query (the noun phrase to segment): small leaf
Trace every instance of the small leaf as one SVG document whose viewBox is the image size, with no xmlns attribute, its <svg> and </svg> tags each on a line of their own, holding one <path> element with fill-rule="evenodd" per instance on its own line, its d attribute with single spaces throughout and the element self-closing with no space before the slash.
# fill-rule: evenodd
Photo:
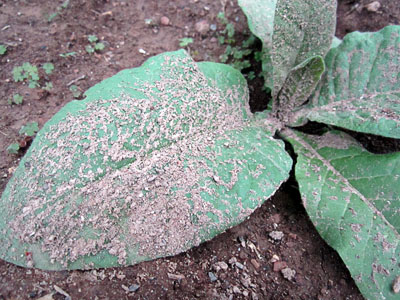
<svg viewBox="0 0 400 300">
<path fill-rule="evenodd" d="M 319 56 L 315 56 L 305 61 L 291 70 L 278 96 L 278 110 L 282 118 L 286 123 L 290 124 L 293 111 L 305 103 L 313 92 L 320 79 L 325 69 L 323 57 Z"/>
<path fill-rule="evenodd" d="M 42 88 L 45 90 L 49 92 L 53 89 L 53 85 L 52 82 L 46 82 L 44 87 Z"/>
<path fill-rule="evenodd" d="M 91 45 L 87 45 L 85 48 L 85 50 L 88 51 L 86 52 L 90 54 L 95 52 L 95 50 Z"/>
<path fill-rule="evenodd" d="M 96 43 L 94 47 L 94 48 L 96 51 L 100 51 L 104 50 L 105 46 L 104 43 Z"/>
<path fill-rule="evenodd" d="M 6 53 L 7 49 L 5 45 L 0 44 L 0 55 L 4 55 Z"/>
<path fill-rule="evenodd" d="M 64 58 L 74 56 L 78 53 L 75 52 L 69 52 L 67 53 L 63 53 L 59 55 L 59 56 Z"/>
<path fill-rule="evenodd" d="M 24 80 L 26 77 L 24 75 L 22 66 L 16 66 L 18 67 L 14 67 L 12 71 L 13 75 L 13 78 L 15 82 L 19 82 Z"/>
<path fill-rule="evenodd" d="M 14 144 L 10 144 L 7 149 L 7 152 L 10 154 L 18 154 L 18 152 L 20 148 L 19 144 L 17 143 L 12 143 Z"/>
<path fill-rule="evenodd" d="M 186 38 L 182 38 L 178 41 L 180 41 L 179 46 L 182 47 L 186 47 L 190 44 L 193 43 L 193 39 L 191 38 L 190 38 L 184 37 Z"/>
<path fill-rule="evenodd" d="M 329 132 L 322 136 L 312 136 L 293 131 L 285 130 L 284 134 L 292 144 L 297 155 L 297 162 L 295 170 L 296 178 L 299 184 L 302 200 L 308 214 L 320 234 L 340 255 L 350 272 L 360 290 L 366 299 L 398 299 L 398 295 L 393 294 L 391 290 L 392 283 L 400 274 L 398 263 L 400 255 L 400 220 L 399 216 L 400 202 L 400 153 L 396 153 L 380 155 L 370 153 L 360 147 L 356 141 L 343 133 L 335 132 Z"/>
<path fill-rule="evenodd" d="M 89 35 L 88 37 L 88 41 L 92 43 L 94 43 L 98 41 L 98 39 L 96 35 Z"/>
<path fill-rule="evenodd" d="M 309 106 L 298 112 L 297 120 L 302 120 L 306 119 L 342 127 L 355 131 L 395 138 L 400 138 L 400 57 L 398 49 L 400 41 L 400 26 L 389 26 L 376 33 L 365 33 L 355 32 L 347 35 L 339 46 L 330 50 L 326 58 L 327 70 Z"/>
<path fill-rule="evenodd" d="M 46 74 L 50 75 L 53 71 L 54 69 L 54 65 L 51 63 L 47 63 L 43 64 L 43 70 L 44 70 Z"/>
<path fill-rule="evenodd" d="M 249 110 L 247 84 L 240 72 L 226 65 L 206 62 L 196 63 L 184 50 L 157 55 L 144 63 L 140 68 L 125 70 L 89 89 L 84 100 L 71 102 L 62 108 L 40 131 L 9 182 L 0 201 L 0 257 L 22 266 L 32 264 L 37 268 L 57 270 L 108 267 L 129 265 L 163 256 L 171 256 L 196 246 L 244 220 L 277 190 L 288 177 L 292 162 L 281 141 L 275 140 L 262 124 Z M 28 251 L 32 253 L 29 261 L 23 254 Z"/>
<path fill-rule="evenodd" d="M 23 96 L 19 94 L 14 94 L 13 98 L 13 102 L 18 105 L 23 103 Z"/>
<path fill-rule="evenodd" d="M 36 122 L 31 122 L 21 127 L 21 128 L 19 132 L 20 135 L 24 135 L 32 137 L 33 136 L 39 131 L 38 123 Z"/>
</svg>

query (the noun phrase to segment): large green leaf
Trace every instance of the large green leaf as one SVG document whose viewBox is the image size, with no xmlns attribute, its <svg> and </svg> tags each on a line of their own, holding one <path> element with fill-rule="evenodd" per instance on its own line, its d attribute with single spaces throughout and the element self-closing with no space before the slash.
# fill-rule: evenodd
<svg viewBox="0 0 400 300">
<path fill-rule="evenodd" d="M 281 89 L 288 75 L 294 67 L 298 66 L 311 57 L 320 56 L 324 57 L 331 45 L 335 30 L 336 16 L 336 1 L 328 0 L 280 0 L 277 2 L 274 23 L 272 51 L 271 55 L 273 66 L 273 84 L 274 82 L 273 95 L 275 98 Z"/>
<path fill-rule="evenodd" d="M 271 58 L 272 41 L 274 25 L 275 9 L 278 0 L 239 0 L 238 3 L 244 12 L 247 18 L 250 30 L 261 40 L 263 45 L 262 56 L 262 72 L 265 82 L 265 86 L 271 90 L 273 87 L 273 68 Z"/>
<path fill-rule="evenodd" d="M 239 72 L 228 66 L 212 63 L 196 63 L 182 50 L 153 57 L 140 68 L 125 70 L 91 88 L 83 101 L 72 101 L 63 108 L 42 128 L 5 189 L 0 202 L 0 257 L 19 265 L 55 270 L 107 267 L 132 264 L 159 257 L 177 254 L 211 238 L 243 220 L 275 192 L 288 175 L 292 163 L 281 141 L 274 140 L 267 131 L 258 126 L 248 108 L 248 93 L 245 80 Z"/>
<path fill-rule="evenodd" d="M 319 85 L 310 105 L 298 113 L 299 121 L 306 119 L 325 123 L 342 127 L 356 131 L 396 138 L 400 138 L 400 26 L 389 26 L 376 33 L 365 33 L 355 32 L 347 35 L 339 46 L 330 50 L 326 58 L 326 67 L 327 71 Z"/>
<path fill-rule="evenodd" d="M 400 274 L 399 262 L 400 258 L 400 153 L 380 155 L 370 153 L 359 146 L 357 142 L 345 134 L 332 131 L 322 136 L 311 136 L 292 131 L 287 129 L 284 134 L 293 145 L 297 156 L 295 175 L 298 181 L 304 205 L 312 221 L 321 235 L 340 255 L 350 272 L 360 290 L 367 299 L 398 299 L 399 296 L 393 293 L 391 285 Z"/>
</svg>

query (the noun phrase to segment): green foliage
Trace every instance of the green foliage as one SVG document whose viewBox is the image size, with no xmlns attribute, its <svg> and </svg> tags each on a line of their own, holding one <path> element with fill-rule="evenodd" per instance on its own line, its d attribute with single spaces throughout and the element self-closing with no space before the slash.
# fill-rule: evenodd
<svg viewBox="0 0 400 300">
<path fill-rule="evenodd" d="M 182 38 L 179 40 L 179 46 L 182 47 L 186 47 L 192 43 L 193 43 L 193 38 L 189 38 L 186 37 Z"/>
<path fill-rule="evenodd" d="M 17 66 L 13 68 L 12 72 L 13 74 L 13 78 L 15 82 L 20 82 L 27 81 L 30 88 L 34 88 L 39 86 L 38 80 L 40 79 L 38 70 L 36 66 L 32 65 L 28 62 L 24 62 L 22 66 Z"/>
<path fill-rule="evenodd" d="M 10 154 L 18 154 L 18 152 L 20 148 L 19 144 L 17 143 L 12 143 L 14 144 L 10 144 L 7 148 L 6 151 Z"/>
<path fill-rule="evenodd" d="M 53 85 L 52 82 L 46 82 L 44 87 L 42 88 L 45 90 L 49 92 L 53 89 Z"/>
<path fill-rule="evenodd" d="M 47 20 L 49 23 L 53 21 L 56 17 L 62 13 L 62 11 L 68 8 L 70 0 L 65 0 L 61 5 L 57 7 L 57 11 L 50 14 Z"/>
<path fill-rule="evenodd" d="M 333 38 L 336 6 L 333 1 L 278 1 L 267 4 L 257 0 L 239 2 L 248 17 L 250 29 L 263 41 L 264 48 L 262 57 L 267 85 L 272 91 L 274 104 L 271 114 L 281 122 L 277 125 L 271 121 L 270 130 L 279 130 L 281 135 L 292 144 L 297 156 L 297 162 L 295 172 L 305 208 L 321 236 L 337 251 L 347 266 L 360 290 L 367 299 L 398 299 L 391 287 L 400 274 L 400 270 L 392 264 L 400 257 L 400 218 L 398 213 L 400 200 L 399 179 L 400 153 L 381 155 L 369 153 L 354 140 L 343 133 L 331 130 L 320 136 L 307 135 L 293 129 L 311 120 L 360 132 L 396 138 L 400 138 L 400 82 L 397 77 L 400 72 L 400 57 L 398 49 L 400 32 L 400 26 L 389 26 L 376 33 L 351 33 L 341 41 Z M 262 11 L 258 9 L 264 5 L 271 5 Z"/>
<path fill-rule="evenodd" d="M 88 36 L 88 40 L 90 43 L 94 43 L 98 41 L 98 39 L 96 35 L 90 35 Z"/>
<path fill-rule="evenodd" d="M 14 103 L 15 104 L 19 105 L 23 103 L 23 96 L 17 93 L 18 94 L 14 94 L 12 99 L 9 99 L 8 102 L 10 105 Z"/>
<path fill-rule="evenodd" d="M 69 88 L 72 93 L 74 97 L 75 98 L 79 98 L 81 95 L 82 94 L 78 87 L 79 86 L 73 85 L 71 85 L 70 88 Z"/>
<path fill-rule="evenodd" d="M 125 70 L 89 89 L 84 100 L 71 102 L 59 111 L 41 130 L 9 182 L 2 196 L 0 205 L 11 209 L 0 210 L 0 256 L 19 265 L 55 270 L 128 265 L 162 256 L 177 254 L 211 238 L 243 220 L 273 194 L 288 177 L 292 162 L 281 141 L 273 139 L 263 128 L 263 123 L 249 112 L 246 81 L 238 71 L 228 66 L 209 62 L 195 63 L 184 50 L 154 56 L 137 69 Z M 11 221 L 16 227 L 35 228 L 35 232 L 15 234 L 8 225 Z M 38 202 L 36 210 L 20 212 L 23 207 L 31 207 Z M 29 262 L 21 253 L 32 252 L 33 261 Z M 9 251 L 9 243 L 14 245 L 14 251 Z M 121 192 L 108 193 L 116 188 Z M 37 209 L 43 212 L 38 216 Z"/>
<path fill-rule="evenodd" d="M 267 113 L 252 115 L 247 106 L 248 95 L 246 82 L 239 72 L 226 65 L 211 63 L 195 63 L 183 50 L 152 57 L 139 69 L 126 70 L 106 80 L 87 91 L 85 100 L 69 103 L 46 124 L 21 162 L 1 198 L 2 206 L 9 209 L 0 211 L 0 255 L 7 260 L 25 266 L 24 251 L 32 251 L 35 266 L 46 269 L 101 267 L 133 264 L 148 259 L 179 253 L 210 238 L 241 221 L 276 191 L 289 174 L 292 162 L 282 143 L 276 137 L 281 136 L 292 145 L 297 157 L 295 172 L 304 206 L 319 233 L 339 253 L 366 299 L 398 299 L 391 286 L 400 275 L 397 264 L 400 256 L 400 153 L 380 155 L 370 153 L 343 132 L 328 129 L 322 136 L 303 133 L 295 129 L 309 119 L 361 132 L 399 138 L 400 118 L 400 56 L 398 51 L 400 26 L 390 26 L 376 33 L 351 33 L 341 41 L 333 38 L 336 8 L 333 0 L 287 0 L 273 1 L 251 0 L 239 1 L 249 20 L 249 28 L 263 41 L 263 51 L 256 56 L 262 61 L 267 92 L 272 93 L 273 105 Z M 228 44 L 224 60 L 235 59 L 243 62 L 251 42 L 246 40 L 241 50 Z M 176 230 L 175 216 L 183 221 L 190 234 L 183 230 L 169 236 L 163 233 Z M 39 224 L 34 234 L 25 230 L 27 224 Z M 33 208 L 23 219 L 21 207 Z M 222 13 L 217 16 L 226 26 L 230 23 Z M 8 226 L 10 221 L 21 231 L 13 232 Z M 102 228 L 92 219 L 104 220 Z M 226 37 L 232 34 L 232 29 L 226 29 Z M 44 213 L 39 216 L 33 212 L 39 209 Z"/>
<path fill-rule="evenodd" d="M 100 42 L 98 42 L 98 37 L 95 35 L 89 35 L 88 37 L 88 41 L 92 44 L 86 46 L 85 49 L 89 54 L 95 53 L 96 51 L 100 52 L 100 51 L 104 50 L 105 46 L 104 43 Z"/>
<path fill-rule="evenodd" d="M 19 132 L 20 135 L 24 135 L 32 137 L 33 136 L 39 131 L 38 123 L 36 122 L 31 122 L 21 127 L 21 128 Z"/>
<path fill-rule="evenodd" d="M 76 56 L 75 55 L 78 53 L 74 52 L 69 52 L 67 53 L 63 53 L 59 55 L 59 56 L 64 58 Z"/>
<path fill-rule="evenodd" d="M 1 44 L 0 45 L 0 55 L 5 55 L 5 54 L 7 50 L 6 46 Z"/>
<path fill-rule="evenodd" d="M 54 69 L 54 65 L 51 63 L 44 63 L 42 67 L 46 74 L 49 75 L 53 72 Z"/>
</svg>

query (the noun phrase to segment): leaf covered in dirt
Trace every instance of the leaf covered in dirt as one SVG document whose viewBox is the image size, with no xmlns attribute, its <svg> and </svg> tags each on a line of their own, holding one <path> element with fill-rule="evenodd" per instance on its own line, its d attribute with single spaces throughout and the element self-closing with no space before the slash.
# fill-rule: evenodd
<svg viewBox="0 0 400 300">
<path fill-rule="evenodd" d="M 332 131 L 322 136 L 312 136 L 285 129 L 284 135 L 292 144 L 297 155 L 297 160 L 295 172 L 304 206 L 313 223 L 322 237 L 339 253 L 363 295 L 368 299 L 399 299 L 392 291 L 392 283 L 400 274 L 400 270 L 398 266 L 400 254 L 400 220 L 399 216 L 400 202 L 400 153 L 379 155 L 370 153 L 365 150 L 354 140 L 343 133 Z"/>
<path fill-rule="evenodd" d="M 297 119 L 301 123 L 308 119 L 314 121 L 330 124 L 356 131 L 400 139 L 400 26 L 389 26 L 376 33 L 365 33 L 355 32 L 347 35 L 339 46 L 330 50 L 326 58 L 326 71 L 309 106 L 299 111 Z"/>
<path fill-rule="evenodd" d="M 335 30 L 336 16 L 336 1 L 328 0 L 278 0 L 275 13 L 271 56 L 273 67 L 273 96 L 276 98 L 291 70 L 305 61 L 313 57 L 318 56 L 324 57 L 331 45 Z"/>
<path fill-rule="evenodd" d="M 139 68 L 123 71 L 88 90 L 84 100 L 70 102 L 45 124 L 15 172 L 3 193 L 0 204 L 0 257 L 19 265 L 53 270 L 93 268 L 129 265 L 159 257 L 173 255 L 187 250 L 241 222 L 274 193 L 283 181 L 287 179 L 292 163 L 290 156 L 285 152 L 283 143 L 272 138 L 254 119 L 248 108 L 248 92 L 245 80 L 239 72 L 228 66 L 214 63 L 195 63 L 184 50 L 154 56 Z"/>
</svg>

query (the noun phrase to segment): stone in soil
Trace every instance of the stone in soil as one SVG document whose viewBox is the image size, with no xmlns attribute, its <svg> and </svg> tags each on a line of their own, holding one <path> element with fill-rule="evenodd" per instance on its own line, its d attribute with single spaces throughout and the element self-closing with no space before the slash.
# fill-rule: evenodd
<svg viewBox="0 0 400 300">
<path fill-rule="evenodd" d="M 201 34 L 202 35 L 206 35 L 210 28 L 209 22 L 208 24 L 207 20 L 201 20 L 195 24 L 195 30 Z"/>
<path fill-rule="evenodd" d="M 284 233 L 280 231 L 273 231 L 269 233 L 269 237 L 270 237 L 276 241 L 278 241 L 282 240 L 282 239 L 284 235 Z"/>
<path fill-rule="evenodd" d="M 290 281 L 295 277 L 296 273 L 296 271 L 290 268 L 287 267 L 283 269 L 282 268 L 281 272 L 284 278 Z"/>
</svg>

